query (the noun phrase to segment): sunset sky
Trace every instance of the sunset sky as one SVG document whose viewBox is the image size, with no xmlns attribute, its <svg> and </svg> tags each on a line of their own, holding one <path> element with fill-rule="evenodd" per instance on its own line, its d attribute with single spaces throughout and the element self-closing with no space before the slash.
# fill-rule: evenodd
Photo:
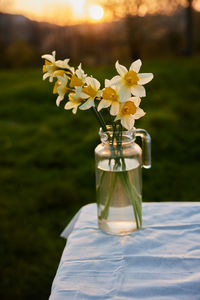
<svg viewBox="0 0 200 300">
<path fill-rule="evenodd" d="M 106 20 L 110 20 L 110 16 L 105 13 L 103 9 L 100 5 L 98 0 L 0 0 L 0 9 L 5 12 L 17 14 L 22 14 L 26 16 L 31 19 L 41 21 L 45 21 L 62 25 L 79 23 L 87 21 L 92 22 L 101 22 Z M 200 11 L 200 0 L 194 0 L 194 8 Z M 143 6 L 140 14 L 144 14 L 148 12 L 144 5 Z M 151 8 L 153 5 L 154 0 L 148 0 L 151 1 Z M 182 0 L 183 2 L 187 0 Z"/>
<path fill-rule="evenodd" d="M 103 8 L 99 5 L 98 0 L 37 0 L 3 0 L 4 5 L 1 5 L 2 11 L 17 14 L 22 14 L 32 19 L 40 21 L 46 21 L 63 25 L 71 23 L 79 23 L 84 21 L 88 21 L 95 22 L 103 21 L 105 17 Z"/>
</svg>

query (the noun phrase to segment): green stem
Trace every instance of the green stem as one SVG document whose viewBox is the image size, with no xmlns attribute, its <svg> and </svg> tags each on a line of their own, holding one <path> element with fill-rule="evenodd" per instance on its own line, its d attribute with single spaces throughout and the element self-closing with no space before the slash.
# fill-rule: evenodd
<svg viewBox="0 0 200 300">
<path fill-rule="evenodd" d="M 128 176 L 128 174 L 126 174 L 126 182 L 129 189 L 132 197 L 131 198 L 133 204 L 135 208 L 135 212 L 137 213 L 140 223 L 141 226 L 142 224 L 142 198 L 141 196 L 137 191 L 135 186 L 131 184 L 130 180 Z"/>
<path fill-rule="evenodd" d="M 102 211 L 100 216 L 98 217 L 101 219 L 106 219 L 108 216 L 109 209 L 110 207 L 110 203 L 112 199 L 113 193 L 114 192 L 117 179 L 117 175 L 119 174 L 115 173 L 114 174 L 114 178 L 113 176 L 112 181 L 108 196 L 103 210 Z"/>
<path fill-rule="evenodd" d="M 102 124 L 104 124 L 104 127 L 101 128 L 104 130 L 105 133 L 107 131 L 107 127 L 103 117 L 100 111 L 99 112 L 96 110 L 100 117 L 102 121 Z M 96 109 L 96 108 L 95 107 L 95 109 Z"/>
<path fill-rule="evenodd" d="M 106 172 L 104 170 L 101 175 L 99 184 L 96 188 L 97 196 L 97 204 L 100 205 L 100 189 L 103 183 Z"/>
<path fill-rule="evenodd" d="M 116 124 L 115 123 L 112 125 L 113 129 L 112 142 L 112 148 L 113 146 L 115 137 L 116 129 Z"/>
<path fill-rule="evenodd" d="M 100 126 L 103 130 L 105 132 L 107 131 L 106 124 L 101 114 L 100 115 L 100 111 L 99 113 L 95 107 L 93 107 L 91 108 L 100 125 Z"/>
<path fill-rule="evenodd" d="M 127 196 L 130 200 L 133 206 L 133 210 L 136 223 L 137 229 L 141 228 L 140 227 L 140 223 L 138 219 L 139 215 L 138 217 L 138 210 L 136 205 L 135 200 L 132 193 L 131 189 L 128 183 L 129 180 L 127 172 L 121 172 L 120 177 L 122 183 L 124 187 L 125 193 L 126 191 Z"/>
</svg>

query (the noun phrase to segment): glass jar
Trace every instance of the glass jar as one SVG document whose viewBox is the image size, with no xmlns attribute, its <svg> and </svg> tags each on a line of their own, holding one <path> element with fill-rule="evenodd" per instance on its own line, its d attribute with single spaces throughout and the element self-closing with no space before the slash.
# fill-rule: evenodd
<svg viewBox="0 0 200 300">
<path fill-rule="evenodd" d="M 108 233 L 120 235 L 128 234 L 138 229 L 142 226 L 142 188 L 141 167 L 147 168 L 151 168 L 151 139 L 149 134 L 143 129 L 135 129 L 128 131 L 118 131 L 118 139 L 113 134 L 111 125 L 105 133 L 100 129 L 100 135 L 101 143 L 95 148 L 96 176 L 96 191 L 98 214 L 98 222 L 99 228 Z M 137 143 L 135 143 L 135 139 L 137 136 L 141 137 L 143 151 Z"/>
</svg>

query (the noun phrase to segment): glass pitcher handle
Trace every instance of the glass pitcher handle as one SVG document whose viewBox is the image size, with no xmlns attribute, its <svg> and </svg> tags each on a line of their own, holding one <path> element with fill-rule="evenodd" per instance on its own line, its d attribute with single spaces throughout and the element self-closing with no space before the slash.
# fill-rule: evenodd
<svg viewBox="0 0 200 300">
<path fill-rule="evenodd" d="M 146 168 L 147 169 L 151 168 L 151 138 L 147 131 L 143 129 L 137 129 L 135 130 L 136 134 L 136 137 L 140 137 L 142 141 L 142 149 L 143 163 L 142 167 Z"/>
</svg>

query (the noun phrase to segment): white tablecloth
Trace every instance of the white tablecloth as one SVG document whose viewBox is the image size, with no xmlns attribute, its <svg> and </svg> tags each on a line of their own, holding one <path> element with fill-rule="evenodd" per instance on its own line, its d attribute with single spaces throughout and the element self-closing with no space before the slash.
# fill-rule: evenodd
<svg viewBox="0 0 200 300">
<path fill-rule="evenodd" d="M 62 236 L 68 239 L 52 286 L 52 290 L 50 300 L 86 300 L 84 299 L 97 300 L 109 299 L 118 300 L 139 299 L 158 300 L 170 300 L 174 299 L 181 300 L 196 300 L 200 299 L 200 203 L 171 203 L 143 203 L 143 228 L 127 236 L 113 236 L 105 233 L 99 230 L 97 225 L 96 208 L 96 204 L 90 204 L 81 208 L 81 209 L 72 221 L 63 232 Z"/>
</svg>

